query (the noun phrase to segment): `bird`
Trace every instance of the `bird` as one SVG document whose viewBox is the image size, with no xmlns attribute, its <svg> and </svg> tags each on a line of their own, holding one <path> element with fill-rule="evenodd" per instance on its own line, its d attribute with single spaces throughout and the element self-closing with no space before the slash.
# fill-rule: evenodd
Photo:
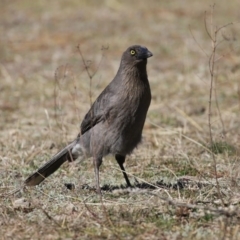
<svg viewBox="0 0 240 240">
<path fill-rule="evenodd" d="M 95 175 L 96 187 L 97 192 L 101 193 L 99 174 L 99 169 L 102 163 L 103 157 L 110 154 L 114 156 L 122 172 L 128 187 L 132 187 L 124 167 L 125 160 L 127 155 L 131 154 L 136 147 L 141 142 L 142 132 L 147 114 L 151 101 L 151 91 L 147 73 L 147 60 L 154 55 L 145 47 L 140 45 L 134 45 L 127 48 L 122 55 L 119 68 L 114 78 L 101 93 L 94 102 L 85 116 L 80 126 L 80 131 L 75 140 L 70 143 L 24 181 L 26 186 L 34 186 L 39 184 L 46 178 L 53 173 L 66 161 L 73 161 L 79 158 L 84 159 L 92 157 Z"/>
</svg>

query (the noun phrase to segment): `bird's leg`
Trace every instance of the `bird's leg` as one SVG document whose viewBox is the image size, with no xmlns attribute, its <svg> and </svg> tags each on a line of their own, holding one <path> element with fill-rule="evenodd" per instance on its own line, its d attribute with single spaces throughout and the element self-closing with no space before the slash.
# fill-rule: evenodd
<svg viewBox="0 0 240 240">
<path fill-rule="evenodd" d="M 120 155 L 116 154 L 115 157 L 115 158 L 119 165 L 122 171 L 124 177 L 126 181 L 128 187 L 132 187 L 132 186 L 128 178 L 127 174 L 123 165 L 125 161 L 125 156 Z"/>
<path fill-rule="evenodd" d="M 96 188 L 97 192 L 101 195 L 101 190 L 99 182 L 99 167 L 101 166 L 102 162 L 102 157 L 93 157 L 93 161 L 95 174 L 96 184 Z"/>
</svg>

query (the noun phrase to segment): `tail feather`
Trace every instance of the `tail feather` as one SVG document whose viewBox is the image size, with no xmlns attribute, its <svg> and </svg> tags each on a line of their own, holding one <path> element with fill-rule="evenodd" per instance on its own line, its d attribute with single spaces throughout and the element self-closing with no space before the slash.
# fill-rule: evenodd
<svg viewBox="0 0 240 240">
<path fill-rule="evenodd" d="M 74 141 L 55 155 L 47 162 L 35 172 L 26 179 L 24 183 L 25 183 L 26 186 L 34 186 L 39 184 L 43 181 L 50 175 L 56 171 L 65 161 L 69 161 L 74 160 L 76 159 L 76 155 L 75 158 L 71 155 L 72 150 L 76 143 L 76 140 Z"/>
</svg>

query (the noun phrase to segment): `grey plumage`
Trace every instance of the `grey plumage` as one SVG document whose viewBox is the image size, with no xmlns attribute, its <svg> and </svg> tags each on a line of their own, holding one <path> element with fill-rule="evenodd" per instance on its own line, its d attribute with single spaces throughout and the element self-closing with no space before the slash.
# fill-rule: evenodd
<svg viewBox="0 0 240 240">
<path fill-rule="evenodd" d="M 152 53 L 146 48 L 138 45 L 135 45 L 130 47 L 123 53 L 119 69 L 115 77 L 99 96 L 94 103 L 82 122 L 80 128 L 81 130 L 77 138 L 70 144 L 58 153 L 43 166 L 25 180 L 25 185 L 30 186 L 36 185 L 41 182 L 48 176 L 54 172 L 66 161 L 72 161 L 79 157 L 93 157 L 94 168 L 95 172 L 97 189 L 100 193 L 99 180 L 99 168 L 105 155 L 110 154 L 114 155 L 123 173 L 125 179 L 128 186 L 131 186 L 130 182 L 123 166 L 126 155 L 130 154 L 140 141 L 146 116 L 151 100 L 151 93 L 146 70 L 147 58 L 151 57 Z"/>
</svg>

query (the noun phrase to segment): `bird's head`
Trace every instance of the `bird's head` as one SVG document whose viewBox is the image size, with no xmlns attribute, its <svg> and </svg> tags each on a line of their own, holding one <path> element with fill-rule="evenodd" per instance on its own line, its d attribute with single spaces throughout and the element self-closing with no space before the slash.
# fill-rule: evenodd
<svg viewBox="0 0 240 240">
<path fill-rule="evenodd" d="M 129 63 L 133 63 L 135 65 L 145 62 L 146 64 L 148 58 L 154 55 L 146 48 L 146 47 L 138 45 L 132 45 L 134 46 L 130 46 L 123 54 L 122 57 L 122 61 Z"/>
</svg>

